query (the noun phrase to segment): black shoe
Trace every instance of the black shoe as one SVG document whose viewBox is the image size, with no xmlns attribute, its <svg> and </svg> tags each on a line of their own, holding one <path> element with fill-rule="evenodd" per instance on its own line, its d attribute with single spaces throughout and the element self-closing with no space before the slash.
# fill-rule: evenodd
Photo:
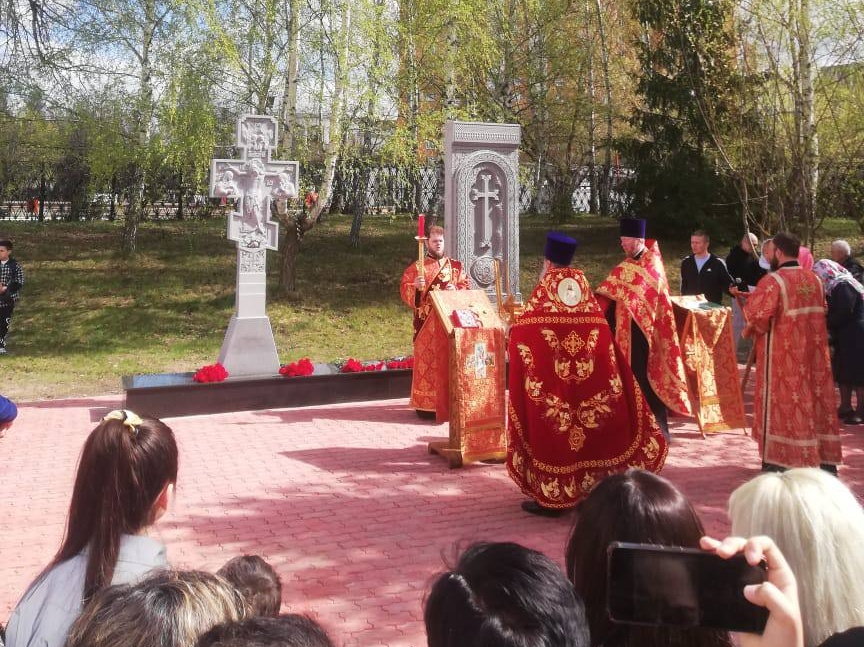
<svg viewBox="0 0 864 647">
<path fill-rule="evenodd" d="M 763 461 L 762 466 L 762 472 L 785 472 L 786 468 L 779 466 L 775 464 L 769 463 Z"/>
<path fill-rule="evenodd" d="M 862 424 L 862 418 L 858 414 L 854 412 L 850 412 L 848 415 L 844 416 L 842 420 L 845 425 L 858 425 Z"/>
<path fill-rule="evenodd" d="M 521 508 L 525 511 L 535 515 L 549 517 L 560 517 L 569 511 L 565 509 L 555 509 L 542 506 L 534 500 L 529 500 L 521 502 Z"/>
<path fill-rule="evenodd" d="M 837 411 L 838 418 L 842 420 L 851 415 L 855 413 L 851 406 L 847 407 L 840 406 Z"/>
<path fill-rule="evenodd" d="M 819 468 L 836 477 L 838 474 L 838 466 L 833 464 L 821 463 Z"/>
<path fill-rule="evenodd" d="M 416 408 L 415 412 L 418 418 L 423 419 L 427 419 L 436 420 L 436 411 L 429 411 L 417 409 Z"/>
</svg>

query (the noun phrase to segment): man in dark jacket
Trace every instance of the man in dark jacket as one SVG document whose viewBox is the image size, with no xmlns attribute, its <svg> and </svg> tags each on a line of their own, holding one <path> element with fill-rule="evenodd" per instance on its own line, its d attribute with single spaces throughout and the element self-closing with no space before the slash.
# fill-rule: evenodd
<svg viewBox="0 0 864 647">
<path fill-rule="evenodd" d="M 740 244 L 731 249 L 726 259 L 726 265 L 729 272 L 736 282 L 736 286 L 740 292 L 751 292 L 767 271 L 760 266 L 759 259 L 759 240 L 755 234 L 750 233 L 742 237 Z M 745 363 L 750 355 L 752 340 L 740 338 L 746 323 L 738 300 L 734 298 L 732 303 L 733 319 L 733 334 L 736 344 L 738 360 Z"/>
<path fill-rule="evenodd" d="M 681 268 L 681 295 L 693 295 L 704 294 L 707 300 L 718 304 L 722 303 L 723 294 L 728 293 L 729 287 L 736 283 L 730 275 L 723 261 L 708 251 L 710 240 L 708 235 L 703 230 L 697 230 L 691 236 L 691 249 L 693 253 L 682 261 Z"/>
<path fill-rule="evenodd" d="M 732 248 L 726 258 L 726 267 L 731 276 L 735 279 L 736 285 L 741 292 L 748 292 L 757 285 L 759 281 L 765 274 L 766 270 L 759 266 L 759 251 L 754 255 L 754 251 L 759 249 L 759 241 L 755 234 L 751 233 L 743 237 L 739 245 Z"/>
<path fill-rule="evenodd" d="M 6 354 L 6 339 L 13 311 L 19 297 L 19 292 L 24 283 L 24 275 L 22 266 L 11 256 L 12 242 L 8 240 L 0 240 L 0 354 Z"/>
</svg>

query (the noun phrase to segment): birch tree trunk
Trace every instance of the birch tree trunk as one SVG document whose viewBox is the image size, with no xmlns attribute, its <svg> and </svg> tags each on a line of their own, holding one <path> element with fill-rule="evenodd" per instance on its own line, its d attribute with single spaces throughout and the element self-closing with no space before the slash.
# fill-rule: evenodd
<svg viewBox="0 0 864 647">
<path fill-rule="evenodd" d="M 341 19 L 339 36 L 336 42 L 336 61 L 333 96 L 328 123 L 329 138 L 325 148 L 324 163 L 324 174 L 319 193 L 318 204 L 314 206 L 311 212 L 312 221 L 317 221 L 330 202 L 336 165 L 340 150 L 342 119 L 345 108 L 345 100 L 348 83 L 348 51 L 350 43 L 351 9 L 351 0 L 342 0 Z"/>
<path fill-rule="evenodd" d="M 590 34 L 590 15 L 589 4 L 590 0 L 586 0 L 585 9 L 585 19 L 586 37 L 586 42 L 588 49 L 588 89 L 589 113 L 588 134 L 589 160 L 588 167 L 590 192 L 589 193 L 589 212 L 596 215 L 599 211 L 599 201 L 597 181 L 596 132 L 596 101 L 595 78 L 595 60 L 593 40 Z"/>
<path fill-rule="evenodd" d="M 812 53 L 810 44 L 811 28 L 809 0 L 800 0 L 795 30 L 800 90 L 798 122 L 800 126 L 800 151 L 801 157 L 800 184 L 800 202 L 804 224 L 803 237 L 806 244 L 811 245 L 815 231 L 816 219 L 816 198 L 818 187 L 819 164 L 818 153 L 818 144 L 814 114 L 814 78 Z"/>
<path fill-rule="evenodd" d="M 155 0 L 143 0 L 144 20 L 141 33 L 140 50 L 137 54 L 139 61 L 139 93 L 134 120 L 140 156 L 135 165 L 134 180 L 130 188 L 129 207 L 126 213 L 122 239 L 122 251 L 126 254 L 133 254 L 137 248 L 137 234 L 144 207 L 146 152 L 150 137 L 150 118 L 153 103 L 152 70 L 150 51 L 153 41 L 157 21 Z"/>
<path fill-rule="evenodd" d="M 605 93 L 605 109 L 606 132 L 604 140 L 604 159 L 600 198 L 600 214 L 608 217 L 610 212 L 611 190 L 611 172 L 612 150 L 614 133 L 613 126 L 613 98 L 609 60 L 609 45 L 607 37 L 603 10 L 602 9 L 601 0 L 595 0 L 602 69 Z"/>
<path fill-rule="evenodd" d="M 290 157 L 294 155 L 294 137 L 296 126 L 297 85 L 299 69 L 299 0 L 288 0 L 287 30 L 289 35 L 288 52 L 288 59 L 284 78 L 281 119 L 282 123 L 282 139 L 280 149 L 283 155 Z"/>
</svg>

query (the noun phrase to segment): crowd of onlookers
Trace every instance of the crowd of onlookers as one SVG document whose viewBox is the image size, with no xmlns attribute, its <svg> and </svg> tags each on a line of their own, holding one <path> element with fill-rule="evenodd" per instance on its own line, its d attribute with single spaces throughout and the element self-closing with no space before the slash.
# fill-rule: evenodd
<svg viewBox="0 0 864 647">
<path fill-rule="evenodd" d="M 742 552 L 750 564 L 764 564 L 767 580 L 742 590 L 749 603 L 769 609 L 764 634 L 738 634 L 738 644 L 768 647 L 835 647 L 864 644 L 864 575 L 859 553 L 864 541 L 864 511 L 852 493 L 835 477 L 815 468 L 763 474 L 734 490 L 728 505 L 734 536 L 721 542 L 707 537 L 695 508 L 671 482 L 651 473 L 633 469 L 602 480 L 579 506 L 564 554 L 564 571 L 549 556 L 513 543 L 476 543 L 462 553 L 457 563 L 435 578 L 423 604 L 428 646 L 718 647 L 736 644 L 730 631 L 694 626 L 637 625 L 612 622 L 607 611 L 607 550 L 613 541 L 691 548 L 713 552 L 725 559 Z M 165 548 L 146 533 L 168 508 L 177 478 L 178 451 L 172 430 L 157 419 L 142 419 L 128 410 L 107 415 L 86 440 L 79 462 L 64 539 L 54 559 L 25 591 L 6 625 L 6 647 L 246 647 L 285 646 L 325 647 L 339 643 L 307 615 L 279 614 L 282 592 L 278 573 L 259 556 L 234 557 L 216 573 L 171 570 L 165 558 Z"/>
</svg>

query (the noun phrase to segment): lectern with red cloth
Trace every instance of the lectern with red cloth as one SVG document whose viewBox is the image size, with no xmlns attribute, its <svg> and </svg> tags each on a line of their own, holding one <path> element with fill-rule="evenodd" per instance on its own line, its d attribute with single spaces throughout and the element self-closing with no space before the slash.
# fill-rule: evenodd
<svg viewBox="0 0 864 647">
<path fill-rule="evenodd" d="M 505 350 L 504 327 L 495 308 L 483 290 L 441 290 L 430 293 L 433 309 L 416 339 L 433 359 L 431 381 L 435 386 L 435 401 L 436 419 L 440 422 L 449 421 L 449 440 L 431 442 L 428 447 L 430 453 L 437 453 L 446 458 L 451 468 L 460 466 L 465 462 L 506 458 Z"/>
<path fill-rule="evenodd" d="M 689 395 L 700 431 L 704 435 L 734 429 L 746 429 L 746 420 L 733 339 L 731 309 L 707 301 L 702 294 L 671 297 L 680 343 L 682 348 Z"/>
</svg>

